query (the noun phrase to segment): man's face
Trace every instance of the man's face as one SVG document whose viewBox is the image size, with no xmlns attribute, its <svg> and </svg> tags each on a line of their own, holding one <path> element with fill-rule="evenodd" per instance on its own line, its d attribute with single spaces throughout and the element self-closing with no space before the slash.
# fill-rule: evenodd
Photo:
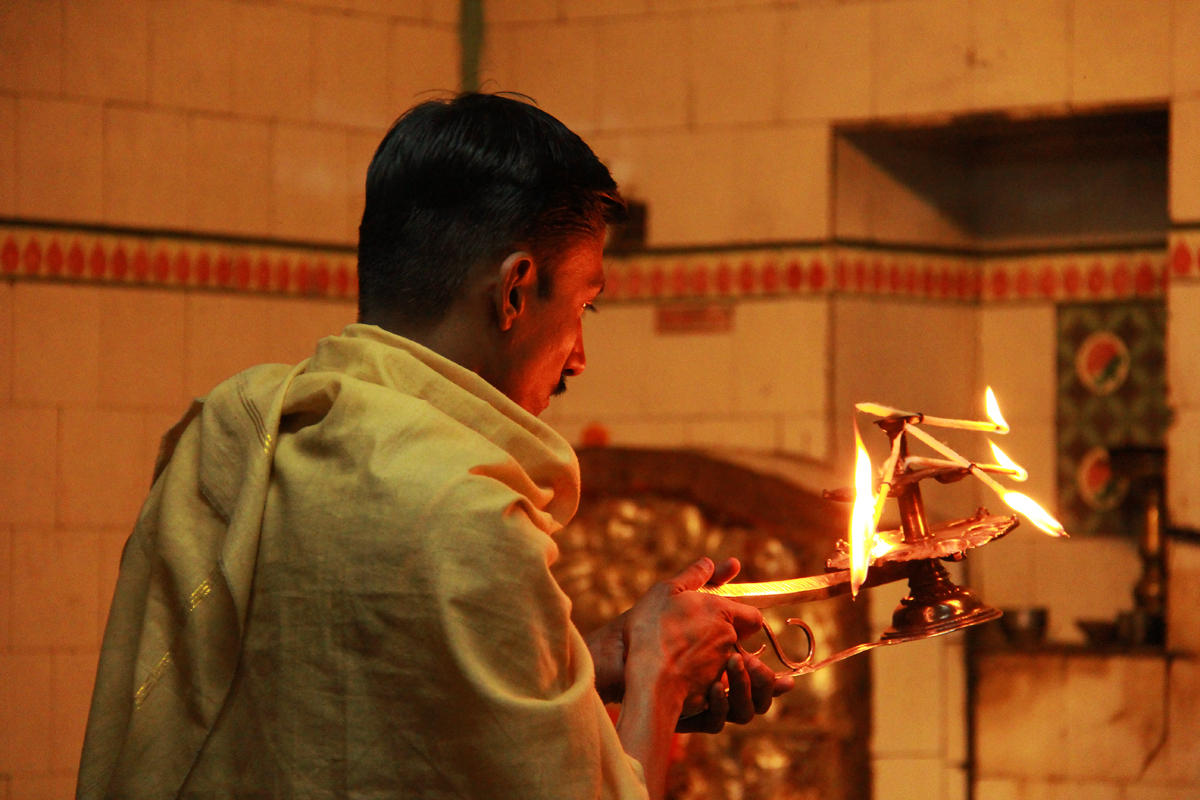
<svg viewBox="0 0 1200 800">
<path fill-rule="evenodd" d="M 539 291 L 525 291 L 523 312 L 514 323 L 506 346 L 503 369 L 493 382 L 509 397 L 531 413 L 540 414 L 548 406 L 550 397 L 566 390 L 566 379 L 580 374 L 585 366 L 582 319 L 602 290 L 604 283 L 602 256 L 603 236 L 582 238 L 566 248 L 555 264 L 537 263 L 540 281 L 549 277 L 552 292 L 544 298 Z"/>
</svg>

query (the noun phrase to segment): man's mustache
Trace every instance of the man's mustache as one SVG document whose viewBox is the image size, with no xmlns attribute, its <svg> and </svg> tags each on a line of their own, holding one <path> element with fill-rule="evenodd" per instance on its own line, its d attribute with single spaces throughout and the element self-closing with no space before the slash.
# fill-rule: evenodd
<svg viewBox="0 0 1200 800">
<path fill-rule="evenodd" d="M 566 378 L 567 377 L 564 372 L 560 377 L 559 381 L 552 391 L 552 396 L 557 396 L 565 393 L 567 389 Z"/>
</svg>

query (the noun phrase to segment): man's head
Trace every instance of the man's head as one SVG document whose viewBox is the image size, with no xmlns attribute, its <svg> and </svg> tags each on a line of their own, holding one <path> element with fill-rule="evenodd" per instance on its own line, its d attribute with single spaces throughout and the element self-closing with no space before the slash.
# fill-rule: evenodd
<svg viewBox="0 0 1200 800">
<path fill-rule="evenodd" d="M 624 206 L 610 173 L 578 136 L 534 105 L 504 96 L 471 93 L 417 105 L 398 119 L 379 146 L 367 173 L 366 202 L 359 233 L 359 318 L 397 318 L 412 326 L 434 322 L 446 313 L 473 269 L 493 267 L 514 250 L 524 249 L 549 260 L 574 238 L 599 233 L 624 214 Z"/>
<path fill-rule="evenodd" d="M 473 369 L 533 413 L 542 411 L 541 391 L 514 384 L 539 380 L 529 373 L 550 371 L 553 359 L 563 356 L 546 396 L 563 378 L 582 370 L 582 339 L 568 349 L 564 308 L 580 312 L 594 298 L 603 279 L 599 256 L 607 226 L 624 218 L 624 206 L 611 175 L 583 141 L 554 118 L 528 103 L 498 95 L 468 94 L 418 105 L 399 118 L 381 143 L 368 170 L 365 208 L 359 234 L 359 319 L 409 336 L 419 332 L 427 344 Z M 578 312 L 571 326 L 578 329 Z"/>
</svg>

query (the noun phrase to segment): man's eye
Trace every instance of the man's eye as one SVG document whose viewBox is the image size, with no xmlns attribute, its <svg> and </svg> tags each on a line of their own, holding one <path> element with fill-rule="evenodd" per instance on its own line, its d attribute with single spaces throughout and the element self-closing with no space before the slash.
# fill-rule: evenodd
<svg viewBox="0 0 1200 800">
<path fill-rule="evenodd" d="M 583 306 L 583 310 L 589 312 L 598 313 L 598 308 L 592 303 L 585 303 Z"/>
</svg>

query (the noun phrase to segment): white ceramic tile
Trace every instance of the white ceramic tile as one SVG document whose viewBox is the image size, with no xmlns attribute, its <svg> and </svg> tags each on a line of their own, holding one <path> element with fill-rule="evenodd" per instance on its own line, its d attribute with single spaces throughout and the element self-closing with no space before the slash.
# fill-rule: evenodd
<svg viewBox="0 0 1200 800">
<path fill-rule="evenodd" d="M 188 223 L 187 210 L 188 175 L 187 170 L 188 127 L 185 112 L 159 111 L 114 107 L 105 110 L 104 165 L 104 212 L 106 221 L 119 225 L 176 229 L 185 229 Z"/>
<path fill-rule="evenodd" d="M 271 232 L 280 238 L 345 243 L 350 232 L 345 229 L 349 190 L 345 177 L 348 172 L 346 138 L 339 130 L 281 124 L 275 128 L 272 151 L 272 209 Z"/>
<path fill-rule="evenodd" d="M 598 29 L 599 51 L 604 54 L 604 78 L 599 86 L 600 125 L 607 130 L 631 130 L 683 125 L 687 120 L 687 76 L 691 50 L 687 18 L 666 16 L 608 19 Z M 651 91 L 654 102 L 646 102 Z"/>
<path fill-rule="evenodd" d="M 390 103 L 377 123 L 384 127 L 407 108 L 431 97 L 451 95 L 459 88 L 460 50 L 458 37 L 453 27 L 419 26 L 398 22 L 391 25 L 389 35 L 388 69 Z"/>
<path fill-rule="evenodd" d="M 1072 101 L 1079 103 L 1112 102 L 1122 100 L 1167 98 L 1170 90 L 1171 2 L 1128 0 L 1090 0 L 1086 3 L 1075 4 L 1072 25 Z"/>
<path fill-rule="evenodd" d="M 58 93 L 62 87 L 63 64 L 62 33 L 62 10 L 60 4 L 48 2 L 6 2 L 0 5 L 0 89 L 19 92 Z"/>
<path fill-rule="evenodd" d="M 0 652 L 6 652 L 11 648 L 10 633 L 13 599 L 11 589 L 12 579 L 11 556 L 11 528 L 7 525 L 0 525 Z M 4 796 L 0 790 L 0 797 Z"/>
<path fill-rule="evenodd" d="M 1126 786 L 1121 800 L 1177 800 L 1190 797 L 1189 793 L 1197 785 L 1195 780 L 1189 782 L 1172 785 L 1141 785 L 1135 784 Z"/>
<path fill-rule="evenodd" d="M 945 680 L 942 685 L 945 739 L 943 755 L 948 764 L 954 767 L 967 763 L 968 756 L 968 717 L 967 662 L 965 639 L 966 634 L 949 634 L 945 638 L 943 651 Z M 952 796 L 960 794 L 966 776 L 957 769 L 949 769 L 944 776 L 948 781 L 947 788 Z"/>
<path fill-rule="evenodd" d="M 784 119 L 841 119 L 867 116 L 871 107 L 872 70 L 871 4 L 867 3 L 802 5 L 782 9 L 781 113 Z"/>
<path fill-rule="evenodd" d="M 1200 499 L 1196 494 L 1195 487 L 1200 486 L 1200 409 L 1183 409 L 1176 412 L 1175 419 L 1167 435 L 1167 504 L 1168 518 L 1172 525 L 1200 530 Z"/>
<path fill-rule="evenodd" d="M 934 0 L 915 2 L 899 0 L 880 4 L 875 9 L 876 19 L 874 61 L 876 94 L 874 104 L 875 112 L 884 115 L 959 111 L 968 107 L 970 100 L 969 62 L 970 42 L 969 4 L 963 0 Z"/>
<path fill-rule="evenodd" d="M 1029 775 L 1050 777 L 1066 775 L 1065 757 L 1047 758 L 1047 754 L 1065 754 L 1068 741 L 1069 718 L 1064 694 L 1067 681 L 1066 659 L 1060 655 L 996 654 L 982 657 L 978 667 L 976 718 L 976 754 L 977 774 L 982 779 Z"/>
<path fill-rule="evenodd" d="M 559 0 L 563 15 L 569 19 L 643 14 L 652 7 L 656 10 L 661 10 L 663 0 L 607 0 L 603 3 L 597 3 L 592 0 Z"/>
<path fill-rule="evenodd" d="M 558 0 L 493 0 L 483 4 L 485 25 L 501 23 L 548 21 L 556 20 L 559 16 Z"/>
<path fill-rule="evenodd" d="M 231 107 L 233 76 L 233 5 L 215 0 L 168 0 L 150 5 L 150 100 L 156 104 L 212 111 L 228 111 Z"/>
<path fill-rule="evenodd" d="M 872 401 L 903 409 L 948 417 L 974 418 L 981 413 L 983 387 L 978 378 L 977 344 L 979 333 L 977 312 L 968 306 L 928 304 L 887 299 L 839 298 L 832 305 L 833 323 L 834 415 L 847 443 L 854 440 L 848 424 L 856 402 Z M 948 430 L 937 432 L 938 437 L 955 447 L 974 446 L 977 436 L 964 440 Z"/>
<path fill-rule="evenodd" d="M 914 800 L 918 798 L 930 800 L 942 800 L 942 763 L 936 758 L 927 758 L 895 757 L 897 758 L 875 758 L 872 763 L 873 773 L 874 800 Z"/>
<path fill-rule="evenodd" d="M 944 682 L 944 643 L 940 637 L 876 650 L 871 654 L 873 719 L 871 749 L 876 758 L 898 759 L 903 758 L 941 758 L 945 731 Z M 939 770 L 931 770 L 928 780 L 937 780 Z"/>
<path fill-rule="evenodd" d="M 972 106 L 978 109 L 988 109 L 1065 103 L 1069 97 L 1070 85 L 1069 65 L 1070 61 L 1071 3 L 1067 0 L 981 0 L 972 6 L 972 71 L 971 76 Z"/>
<path fill-rule="evenodd" d="M 271 210 L 271 131 L 269 123 L 242 119 L 196 115 L 189 119 L 188 160 L 188 217 L 193 228 L 205 231 L 263 236 L 268 233 Z"/>
<path fill-rule="evenodd" d="M 827 230 L 828 156 L 828 131 L 824 123 L 782 127 L 755 127 L 732 130 L 667 131 L 616 137 L 591 137 L 599 157 L 607 163 L 627 195 L 648 203 L 647 239 L 653 247 L 755 241 L 788 241 L 824 238 Z M 695 164 L 706 164 L 706 169 L 695 169 Z"/>
<path fill-rule="evenodd" d="M 1200 0 L 1174 0 L 1171 27 L 1173 38 L 1171 55 L 1173 68 L 1172 95 L 1176 97 L 1194 97 L 1200 94 L 1200 69 L 1196 69 L 1195 42 L 1200 39 Z"/>
<path fill-rule="evenodd" d="M 7 403 L 11 397 L 12 387 L 13 353 L 13 293 L 12 284 L 7 282 L 0 282 L 0 404 Z"/>
<path fill-rule="evenodd" d="M 12 535 L 13 604 L 11 634 L 16 652 L 38 649 L 94 647 L 97 634 L 97 572 L 98 539 L 95 533 L 82 530 L 58 530 L 17 528 Z"/>
<path fill-rule="evenodd" d="M 312 18 L 313 54 L 313 119 L 322 122 L 340 125 L 380 126 L 387 123 L 394 115 L 388 107 L 388 48 L 389 22 L 380 18 L 321 14 Z"/>
<path fill-rule="evenodd" d="M 1200 597 L 1200 544 L 1181 539 L 1170 539 L 1167 545 L 1167 638 L 1168 650 L 1176 652 L 1200 653 L 1200 625 L 1196 624 L 1195 598 Z"/>
<path fill-rule="evenodd" d="M 1039 551 L 1027 537 L 1013 533 L 1006 538 L 989 544 L 970 553 L 967 558 L 970 575 L 970 588 L 989 605 L 999 608 L 1012 609 L 1026 608 L 1036 604 L 1036 582 L 1034 577 L 1035 561 Z"/>
<path fill-rule="evenodd" d="M 726 241 L 784 241 L 825 240 L 829 234 L 828 196 L 831 190 L 830 161 L 830 133 L 827 124 L 820 122 L 784 126 L 752 127 L 737 135 L 728 135 L 723 139 L 721 156 L 728 165 L 721 196 L 727 208 L 724 224 L 717 232 Z M 701 241 L 705 238 L 698 230 L 691 241 Z M 746 186 L 753 186 L 754 190 L 747 193 Z"/>
<path fill-rule="evenodd" d="M 11 651 L 0 651 L 0 669 L 7 678 L 0 683 L 0 763 L 7 765 L 19 765 L 27 773 L 44 773 L 49 770 L 52 735 L 52 719 L 49 713 L 37 713 L 36 699 L 51 697 L 51 656 L 49 652 Z"/>
<path fill-rule="evenodd" d="M 17 102 L 17 213 L 23 216 L 43 219 L 94 222 L 102 217 L 103 114 L 98 104 L 23 97 Z"/>
<path fill-rule="evenodd" d="M 145 0 L 98 0 L 94 2 L 64 4 L 65 88 L 68 93 L 104 99 L 143 101 L 147 98 L 149 79 L 149 3 Z"/>
<path fill-rule="evenodd" d="M 1089 800 L 1125 800 L 1122 782 L 1107 782 L 1084 780 L 1070 780 L 1038 781 L 1034 780 L 1026 782 L 1024 790 L 1024 800 L 1076 800 L 1083 797 Z"/>
<path fill-rule="evenodd" d="M 1077 620 L 1115 620 L 1118 613 L 1133 608 L 1132 590 L 1141 573 L 1141 564 L 1133 537 L 1080 536 L 1069 539 L 1052 539 L 1031 533 L 1036 551 L 1034 563 L 1035 589 L 1034 604 L 1048 607 L 1048 638 L 1055 641 L 1082 642 L 1084 637 L 1076 624 Z"/>
<path fill-rule="evenodd" d="M 50 702 L 50 711 L 53 720 L 51 766 L 57 771 L 73 772 L 78 769 L 99 655 L 98 649 L 80 652 L 56 652 L 53 656 L 51 668 L 52 692 Z"/>
<path fill-rule="evenodd" d="M 1077 779 L 1094 781 L 1100 779 L 1131 781 L 1139 776 L 1147 760 L 1162 739 L 1165 724 L 1163 698 L 1166 687 L 1166 664 L 1161 658 L 1127 658 L 1107 657 L 1068 660 L 1065 691 L 1066 709 L 1070 723 L 1065 753 L 1068 774 Z"/>
<path fill-rule="evenodd" d="M 1176 223 L 1200 221 L 1200 98 L 1174 100 L 1170 108 L 1171 119 L 1169 168 L 1170 176 L 1169 183 L 1170 187 L 1169 208 L 1172 221 Z"/>
<path fill-rule="evenodd" d="M 58 414 L 53 407 L 29 407 L 5 405 L 0 407 L 0 472 L 7 477 L 0 484 L 0 524 L 22 523 L 27 524 L 52 525 L 55 518 L 57 464 Z"/>
<path fill-rule="evenodd" d="M 40 800 L 44 798 L 52 798 L 69 797 L 74 793 L 75 779 L 71 774 L 62 772 L 49 775 L 15 775 L 11 777 L 10 794 L 8 800 Z"/>
<path fill-rule="evenodd" d="M 780 107 L 779 85 L 784 45 L 781 34 L 782 17 L 776 9 L 743 9 L 696 14 L 691 17 L 691 45 L 692 51 L 690 84 L 695 98 L 695 120 L 698 125 L 745 124 L 768 122 L 778 118 Z"/>
<path fill-rule="evenodd" d="M 132 527 L 145 496 L 153 467 L 143 446 L 144 427 L 141 414 L 136 412 L 81 409 L 65 409 L 61 412 L 58 466 L 58 519 L 60 523 L 73 526 L 121 526 Z"/>
<path fill-rule="evenodd" d="M 1166 335 L 1167 382 L 1169 397 L 1169 404 L 1176 409 L 1200 409 L 1200 370 L 1196 369 L 1195 358 L 1200 349 L 1200 284 L 1176 282 L 1168 286 L 1166 295 L 1168 319 Z"/>
<path fill-rule="evenodd" d="M 425 18 L 434 23 L 446 25 L 456 25 L 460 20 L 460 3 L 455 0 L 427 0 L 425 4 Z M 491 5 L 491 3 L 485 6 L 485 13 Z"/>
<path fill-rule="evenodd" d="M 345 233 L 345 241 L 356 242 L 358 229 L 361 221 L 365 205 L 366 177 L 369 166 L 376 150 L 383 137 L 383 133 L 369 133 L 349 132 L 346 136 L 346 191 L 347 201 Z"/>
<path fill-rule="evenodd" d="M 1181 658 L 1169 662 L 1168 694 L 1166 701 L 1167 732 L 1164 746 L 1149 763 L 1139 782 L 1145 784 L 1141 792 L 1134 792 L 1132 786 L 1128 791 L 1130 800 L 1165 800 L 1169 795 L 1152 793 L 1150 786 L 1165 785 L 1183 789 L 1200 785 L 1200 736 L 1196 735 L 1195 721 L 1200 717 L 1200 666 L 1195 659 Z"/>
<path fill-rule="evenodd" d="M 312 108 L 314 45 L 312 39 L 311 14 L 306 10 L 280 5 L 236 4 L 233 9 L 232 106 L 235 113 L 258 116 L 264 115 L 291 120 L 307 120 Z"/>
<path fill-rule="evenodd" d="M 975 800 L 1024 800 L 1022 793 L 1022 784 L 1019 780 L 1004 778 L 981 778 L 976 781 L 974 789 Z"/>
<path fill-rule="evenodd" d="M 15 214 L 17 203 L 17 186 L 16 182 L 17 164 L 17 104 L 14 97 L 0 97 L 0 214 Z"/>
<path fill-rule="evenodd" d="M 51 407 L 94 406 L 98 395 L 99 332 L 99 290 L 93 287 L 46 283 L 18 283 L 13 288 L 13 397 L 17 402 L 35 404 Z"/>
<path fill-rule="evenodd" d="M 736 416 L 717 419 L 704 419 L 685 422 L 686 445 L 693 447 L 708 448 L 747 449 L 757 451 L 773 451 L 778 449 L 779 441 L 779 423 L 772 418 L 760 416 Z"/>
<path fill-rule="evenodd" d="M 553 406 L 570 417 L 595 419 L 605 423 L 616 417 L 629 417 L 647 412 L 645 401 L 655 390 L 651 383 L 658 366 L 645 357 L 648 344 L 653 338 L 654 311 L 651 306 L 605 305 L 601 297 L 599 313 L 586 317 L 584 323 L 585 371 L 569 383 L 567 393 L 554 401 Z"/>
<path fill-rule="evenodd" d="M 1055 417 L 1057 340 L 1056 311 L 1051 303 L 1036 305 L 1008 306 L 1001 304 L 986 304 L 979 310 L 981 380 L 993 388 L 1005 417 L 1015 428 L 1026 422 L 1044 423 L 1053 421 Z M 997 436 L 997 444 L 1004 448 L 1007 439 Z"/>
<path fill-rule="evenodd" d="M 785 416 L 782 423 L 783 427 L 781 447 L 785 453 L 798 455 L 824 462 L 831 456 L 830 441 L 831 432 L 828 417 L 801 416 Z"/>
<path fill-rule="evenodd" d="M 100 334 L 102 343 L 99 370 L 100 404 L 110 408 L 136 408 L 178 411 L 184 399 L 184 345 L 185 301 L 183 293 L 163 290 L 110 288 L 102 290 L 100 298 Z"/>
<path fill-rule="evenodd" d="M 489 68 L 486 75 L 497 87 L 518 91 L 534 99 L 539 105 L 575 131 L 589 131 L 598 125 L 599 84 L 604 74 L 595 22 L 584 22 L 568 24 L 553 22 L 503 27 L 488 35 L 486 43 Z"/>
<path fill-rule="evenodd" d="M 738 356 L 734 365 L 735 407 L 741 413 L 775 412 L 794 415 L 809 415 L 824 421 L 828 412 L 830 369 L 828 336 L 829 320 L 828 300 L 824 296 L 810 299 L 746 302 L 737 305 L 734 344 Z"/>
</svg>

